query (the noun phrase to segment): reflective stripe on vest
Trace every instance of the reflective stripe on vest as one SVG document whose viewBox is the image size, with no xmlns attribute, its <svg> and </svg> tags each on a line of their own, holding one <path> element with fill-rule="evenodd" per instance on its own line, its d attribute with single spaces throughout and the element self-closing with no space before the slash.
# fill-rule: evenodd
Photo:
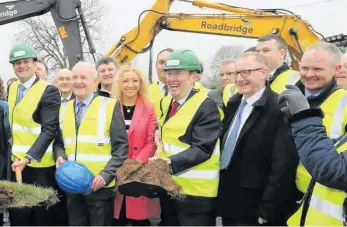
<svg viewBox="0 0 347 227">
<path fill-rule="evenodd" d="M 313 189 L 312 195 L 306 217 L 305 222 L 305 226 L 343 226 L 343 203 L 347 196 L 345 192 L 338 190 L 329 188 L 316 182 L 316 183 Z M 303 167 L 301 171 L 297 173 L 300 187 L 299 190 L 305 193 L 307 189 L 308 183 L 306 183 L 311 181 L 311 177 Z M 299 210 L 293 215 L 288 219 L 288 226 L 299 226 L 302 214 L 303 208 L 303 203 Z M 345 152 L 347 149 L 347 143 L 342 144 L 344 145 L 338 147 L 337 150 L 338 153 Z M 301 189 L 306 188 L 303 190 Z"/>
<path fill-rule="evenodd" d="M 85 166 L 89 168 L 94 175 L 98 175 L 104 168 L 108 162 L 112 157 L 111 152 L 112 148 L 111 145 L 109 127 L 111 123 L 114 109 L 116 102 L 109 98 L 98 96 L 93 99 L 84 115 L 79 128 L 77 137 L 76 138 L 75 115 L 74 107 L 75 103 L 73 100 L 69 102 L 67 106 L 61 107 L 60 112 L 61 119 L 60 120 L 60 125 L 62 129 L 63 138 L 65 150 L 69 160 L 74 160 L 85 165 Z M 106 187 L 111 187 L 115 185 L 114 180 Z"/>
<path fill-rule="evenodd" d="M 339 89 L 335 91 L 322 103 L 321 108 L 324 114 L 323 123 L 326 129 L 327 133 L 327 135 L 331 138 L 335 139 L 341 136 L 345 133 L 345 126 L 347 123 L 347 91 L 343 89 Z"/>
<path fill-rule="evenodd" d="M 49 84 L 42 80 L 38 80 L 38 81 L 34 83 L 30 89 L 28 89 L 26 93 L 22 99 L 19 103 L 15 104 L 19 85 L 19 81 L 15 81 L 10 87 L 8 100 L 9 108 L 9 118 L 13 140 L 12 145 L 12 155 L 20 159 L 25 158 L 26 154 L 38 138 L 41 132 L 41 125 L 35 122 L 32 117 L 37 108 L 40 101 L 44 92 L 48 85 Z M 42 158 L 40 162 L 33 161 L 27 166 L 38 168 L 42 168 L 54 166 L 55 164 L 52 153 L 52 142 L 46 151 Z M 14 157 L 11 158 L 14 160 Z"/>
<path fill-rule="evenodd" d="M 327 131 L 327 135 L 331 138 L 337 138 L 341 136 L 345 133 L 345 126 L 347 123 L 347 90 L 339 89 L 335 91 L 322 103 L 321 108 L 324 114 L 323 123 Z M 309 180 L 303 180 L 300 178 L 306 179 L 310 175 L 300 162 L 297 171 L 297 187 L 301 192 L 305 192 L 309 183 Z"/>
<path fill-rule="evenodd" d="M 235 84 L 234 83 L 230 84 L 226 85 L 226 86 L 223 90 L 223 102 L 226 107 L 227 105 L 227 104 L 230 98 L 238 92 L 238 90 Z"/>
<path fill-rule="evenodd" d="M 160 156 L 166 158 L 184 151 L 188 149 L 191 145 L 181 142 L 178 138 L 186 133 L 187 128 L 200 106 L 206 99 L 207 95 L 202 92 L 197 92 L 180 107 L 174 116 L 173 116 L 164 123 L 172 98 L 168 97 L 163 98 L 161 105 L 163 112 L 163 116 L 160 120 L 160 127 L 162 135 L 163 146 L 163 150 L 160 154 Z M 185 171 L 173 175 L 172 178 L 183 188 L 183 193 L 187 195 L 207 197 L 216 197 L 217 195 L 219 179 L 219 160 L 220 156 L 219 145 L 219 141 L 217 141 L 216 146 L 212 155 L 211 158 L 204 162 Z"/>
<path fill-rule="evenodd" d="M 300 75 L 299 72 L 292 70 L 287 70 L 276 77 L 276 78 L 271 84 L 271 89 L 275 92 L 279 94 L 286 90 L 285 85 L 295 85 L 298 81 L 300 79 Z"/>
</svg>

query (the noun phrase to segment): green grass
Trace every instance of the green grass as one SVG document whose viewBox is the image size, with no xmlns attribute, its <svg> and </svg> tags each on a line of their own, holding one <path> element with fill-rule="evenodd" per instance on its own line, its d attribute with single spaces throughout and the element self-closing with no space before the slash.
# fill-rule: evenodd
<svg viewBox="0 0 347 227">
<path fill-rule="evenodd" d="M 46 206 L 47 208 L 55 204 L 59 201 L 56 191 L 50 188 L 44 188 L 32 185 L 26 184 L 19 184 L 14 182 L 4 181 L 0 181 L 0 189 L 4 190 L 9 193 L 9 195 L 13 199 L 0 198 L 0 209 L 13 208 L 19 208 L 39 206 Z M 0 195 L 4 195 L 3 192 L 0 192 Z"/>
</svg>

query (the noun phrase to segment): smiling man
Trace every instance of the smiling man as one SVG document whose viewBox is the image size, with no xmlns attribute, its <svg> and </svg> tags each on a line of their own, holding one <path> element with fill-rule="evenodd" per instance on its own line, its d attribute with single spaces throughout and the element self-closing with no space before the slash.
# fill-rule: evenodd
<svg viewBox="0 0 347 227">
<path fill-rule="evenodd" d="M 342 67 L 340 71 L 336 74 L 336 77 L 337 83 L 339 87 L 344 89 L 347 90 L 347 54 L 344 54 L 341 58 L 341 63 Z"/>
<path fill-rule="evenodd" d="M 109 57 L 102 57 L 104 58 L 99 59 L 97 63 L 96 64 L 96 68 L 98 73 L 98 77 L 100 82 L 97 87 L 97 93 L 99 96 L 110 97 L 111 92 L 112 88 L 113 78 L 115 77 L 118 70 L 120 66 L 118 64 L 113 58 Z"/>
<path fill-rule="evenodd" d="M 22 172 L 22 177 L 23 183 L 32 184 L 44 187 L 56 187 L 55 178 L 55 164 L 52 153 L 52 148 L 51 144 L 57 132 L 59 121 L 60 96 L 57 88 L 41 79 L 35 74 L 36 62 L 37 58 L 35 50 L 29 44 L 17 44 L 11 50 L 9 56 L 14 71 L 18 79 L 9 86 L 8 105 L 9 103 L 9 116 L 12 138 L 12 169 L 19 167 Z M 54 215 L 52 208 L 48 209 L 43 208 L 15 209 L 10 209 L 10 224 L 16 226 L 21 225 L 29 226 L 28 225 L 48 226 L 55 225 L 54 221 Z M 12 175 L 12 180 L 16 181 L 14 171 Z"/>
<path fill-rule="evenodd" d="M 73 75 L 72 71 L 71 71 L 67 69 L 62 69 L 56 73 L 56 77 L 55 84 L 56 86 L 59 90 L 61 94 L 61 99 L 62 103 L 65 103 L 75 98 L 74 94 L 72 93 L 73 83 L 72 79 Z"/>
<path fill-rule="evenodd" d="M 57 168 L 67 160 L 72 160 L 80 163 L 86 166 L 95 176 L 92 182 L 91 187 L 92 193 L 88 195 L 76 194 L 67 193 L 67 206 L 70 225 L 87 226 L 92 225 L 103 226 L 107 226 L 111 224 L 113 215 L 114 191 L 116 169 L 121 166 L 123 162 L 128 156 L 128 141 L 124 121 L 119 109 L 120 107 L 119 102 L 109 98 L 95 95 L 94 90 L 97 80 L 97 73 L 93 64 L 79 62 L 72 68 L 73 76 L 73 91 L 76 98 L 61 106 L 60 128 L 57 135 L 54 146 L 54 154 Z"/>
<path fill-rule="evenodd" d="M 293 195 L 295 191 L 295 176 L 298 159 L 294 143 L 289 132 L 289 128 L 285 120 L 285 115 L 281 112 L 281 108 L 277 101 L 278 96 L 271 88 L 267 80 L 269 71 L 268 63 L 262 55 L 256 52 L 247 52 L 236 60 L 234 78 L 238 93 L 231 97 L 226 108 L 223 124 L 223 134 L 220 173 L 220 181 L 218 190 L 217 209 L 217 215 L 222 217 L 223 226 L 247 225 L 251 226 L 260 224 L 285 226 L 289 205 L 294 203 Z"/>
<path fill-rule="evenodd" d="M 166 75 L 164 70 L 166 61 L 167 59 L 174 50 L 174 49 L 170 48 L 166 48 L 166 49 L 161 50 L 157 55 L 156 65 L 155 66 L 158 78 L 158 81 L 152 83 L 149 87 L 149 92 L 151 101 L 154 103 L 157 117 L 158 119 L 160 116 L 160 100 L 164 97 L 168 95 L 168 86 L 166 80 Z"/>
<path fill-rule="evenodd" d="M 323 121 L 327 131 L 327 135 L 331 138 L 335 139 L 343 135 L 347 128 L 347 115 L 345 114 L 347 111 L 347 91 L 343 89 L 339 89 L 335 77 L 341 69 L 341 52 L 335 45 L 330 43 L 320 42 L 310 47 L 302 56 L 300 68 L 300 80 L 297 85 L 307 99 L 311 108 L 320 107 L 324 113 L 325 117 Z"/>
<path fill-rule="evenodd" d="M 161 110 L 160 127 L 162 138 L 162 142 L 164 150 L 160 153 L 160 157 L 168 162 L 172 170 L 172 178 L 182 187 L 185 197 L 184 201 L 164 196 L 161 199 L 162 219 L 162 224 L 166 226 L 214 226 L 216 218 L 215 213 L 215 199 L 217 195 L 217 191 L 219 178 L 219 144 L 218 139 L 220 134 L 221 124 L 221 118 L 216 104 L 213 100 L 208 98 L 206 93 L 197 91 L 194 87 L 197 75 L 201 70 L 199 61 L 196 55 L 192 50 L 181 49 L 173 52 L 167 59 L 165 68 L 166 74 L 166 79 L 169 89 L 170 96 L 164 97 L 161 102 Z M 159 138 L 155 138 L 159 146 Z"/>
</svg>

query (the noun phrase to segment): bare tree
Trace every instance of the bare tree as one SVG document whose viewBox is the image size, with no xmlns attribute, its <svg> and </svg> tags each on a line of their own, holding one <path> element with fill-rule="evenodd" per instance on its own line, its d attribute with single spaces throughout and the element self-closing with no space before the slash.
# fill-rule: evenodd
<svg viewBox="0 0 347 227">
<path fill-rule="evenodd" d="M 244 48 L 240 46 L 229 45 L 227 46 L 223 46 L 218 49 L 214 56 L 211 60 L 211 62 L 208 68 L 208 72 L 204 75 L 206 75 L 205 79 L 204 84 L 211 88 L 216 88 L 221 86 L 219 75 L 220 66 L 222 62 L 228 59 L 236 59 L 244 50 Z"/>
<path fill-rule="evenodd" d="M 59 69 L 69 67 L 68 59 L 65 52 L 56 27 L 49 13 L 40 16 L 27 19 L 21 22 L 22 24 L 22 30 L 21 30 L 15 34 L 15 42 L 23 42 L 31 44 L 36 50 L 39 58 L 47 64 L 50 72 L 53 72 Z M 82 0 L 82 7 L 90 33 L 94 42 L 103 42 L 100 34 L 102 31 L 102 23 L 105 16 L 105 9 L 100 5 L 98 0 Z M 89 51 L 88 47 L 82 26 L 80 26 L 81 40 L 84 52 L 88 53 Z M 84 54 L 87 59 L 91 57 L 87 54 Z"/>
</svg>

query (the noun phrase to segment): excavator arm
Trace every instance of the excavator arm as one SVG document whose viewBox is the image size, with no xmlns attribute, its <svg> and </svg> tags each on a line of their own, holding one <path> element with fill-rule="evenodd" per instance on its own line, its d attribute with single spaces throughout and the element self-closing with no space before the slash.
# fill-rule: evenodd
<svg viewBox="0 0 347 227">
<path fill-rule="evenodd" d="M 83 60 L 83 51 L 81 42 L 80 25 L 81 22 L 84 30 L 91 53 L 94 54 L 95 50 L 94 46 L 90 37 L 89 31 L 87 28 L 82 9 L 80 0 L 20 0 L 18 1 L 4 2 L 0 4 L 0 25 L 6 24 L 32 17 L 42 15 L 48 12 L 50 12 L 56 26 L 63 44 L 65 53 L 68 57 L 70 68 L 78 62 L 78 61 Z"/>
<path fill-rule="evenodd" d="M 279 9 L 263 10 L 256 10 L 236 7 L 223 4 L 209 2 L 202 0 L 182 0 L 180 1 L 188 2 L 195 6 L 202 7 L 211 8 L 227 12 L 219 14 L 198 14 L 168 13 L 173 0 L 157 0 L 154 4 L 151 10 L 142 11 L 146 14 L 141 21 L 141 15 L 140 15 L 137 27 L 133 28 L 132 30 L 121 37 L 120 41 L 109 50 L 106 55 L 111 56 L 121 65 L 129 63 L 138 54 L 148 51 L 152 45 L 157 34 L 163 29 L 167 30 L 196 33 L 220 35 L 255 39 L 268 34 L 277 34 L 284 38 L 288 45 L 289 53 L 294 63 L 294 68 L 298 68 L 297 61 L 300 60 L 303 53 L 310 45 L 319 41 L 324 37 L 320 34 L 314 31 L 310 24 L 303 20 L 298 16 L 288 11 Z"/>
</svg>

